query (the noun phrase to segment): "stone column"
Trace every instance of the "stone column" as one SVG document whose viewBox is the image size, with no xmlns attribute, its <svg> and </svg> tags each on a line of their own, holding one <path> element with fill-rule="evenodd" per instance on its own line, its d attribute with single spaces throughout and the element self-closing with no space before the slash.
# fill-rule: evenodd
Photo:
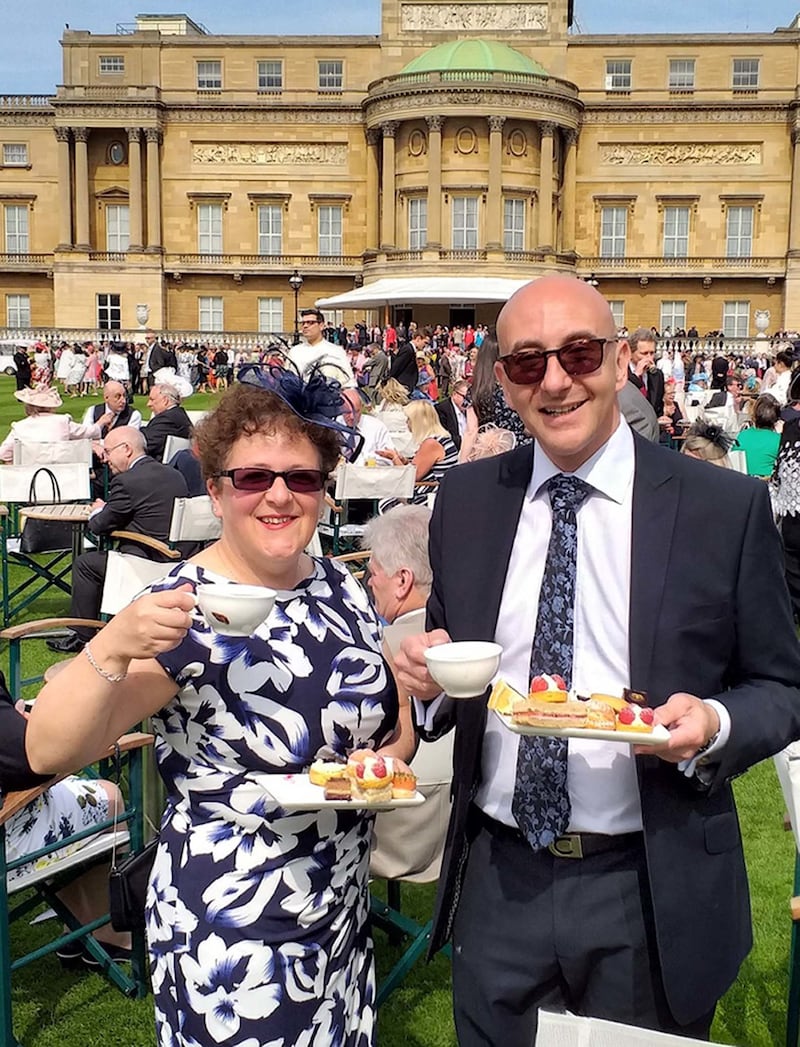
<svg viewBox="0 0 800 1047">
<path fill-rule="evenodd" d="M 395 224 L 395 137 L 398 125 L 397 121 L 390 121 L 381 125 L 383 140 L 382 196 L 380 249 L 384 251 L 393 249 L 396 243 Z"/>
<path fill-rule="evenodd" d="M 502 175 L 501 171 L 502 157 L 502 129 L 506 119 L 502 116 L 492 115 L 487 117 L 489 132 L 489 165 L 486 222 L 486 249 L 491 250 L 502 250 Z"/>
<path fill-rule="evenodd" d="M 791 197 L 789 231 L 788 251 L 790 255 L 800 256 L 800 127 L 795 127 L 792 132 L 793 156 L 791 190 Z"/>
<path fill-rule="evenodd" d="M 553 247 L 553 213 L 552 206 L 553 194 L 554 140 L 555 124 L 548 122 L 543 122 L 539 124 L 541 137 L 540 156 L 539 215 L 538 224 L 538 250 L 547 253 L 552 253 Z"/>
<path fill-rule="evenodd" d="M 162 138 L 161 131 L 157 128 L 145 128 L 147 172 L 147 244 L 146 251 L 152 253 L 158 253 L 162 252 L 161 233 L 161 205 L 160 182 L 160 146 Z"/>
<path fill-rule="evenodd" d="M 378 146 L 380 135 L 378 129 L 368 129 L 366 133 L 367 147 L 366 212 L 366 251 L 371 252 L 377 251 L 379 242 L 378 230 L 379 206 L 379 169 Z"/>
<path fill-rule="evenodd" d="M 141 252 L 143 248 L 142 221 L 142 191 L 141 130 L 137 127 L 126 127 L 129 145 L 128 152 L 129 182 L 129 251 Z"/>
<path fill-rule="evenodd" d="M 74 127 L 72 131 L 75 144 L 75 207 L 76 229 L 76 249 L 83 251 L 91 250 L 89 235 L 89 198 L 88 175 L 88 143 L 89 129 L 85 127 Z"/>
<path fill-rule="evenodd" d="M 561 248 L 563 252 L 575 254 L 576 234 L 576 158 L 577 130 L 564 130 L 563 135 L 565 154 L 562 214 L 562 241 Z"/>
<path fill-rule="evenodd" d="M 426 247 L 437 251 L 441 246 L 441 204 L 442 196 L 441 181 L 441 161 L 443 117 L 439 115 L 426 116 L 429 133 L 428 138 L 428 179 L 427 212 Z"/>
<path fill-rule="evenodd" d="M 54 130 L 57 141 L 59 228 L 59 240 L 58 249 L 63 250 L 72 248 L 72 200 L 70 154 L 70 130 L 66 127 L 55 127 Z"/>
</svg>

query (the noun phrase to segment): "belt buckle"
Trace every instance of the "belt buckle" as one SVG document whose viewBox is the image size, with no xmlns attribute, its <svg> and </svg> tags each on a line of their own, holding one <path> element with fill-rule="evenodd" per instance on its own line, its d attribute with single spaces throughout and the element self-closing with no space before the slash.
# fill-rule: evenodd
<svg viewBox="0 0 800 1047">
<path fill-rule="evenodd" d="M 554 855 L 562 858 L 579 859 L 583 858 L 583 853 L 581 837 L 579 833 L 572 833 L 559 836 L 548 846 L 548 850 Z"/>
</svg>

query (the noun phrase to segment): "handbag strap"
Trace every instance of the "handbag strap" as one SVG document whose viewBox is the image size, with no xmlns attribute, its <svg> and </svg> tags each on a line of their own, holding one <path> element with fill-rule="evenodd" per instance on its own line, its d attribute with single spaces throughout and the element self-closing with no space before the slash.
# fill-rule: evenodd
<svg viewBox="0 0 800 1047">
<path fill-rule="evenodd" d="M 114 809 L 112 839 L 111 870 L 116 870 L 117 864 L 116 857 L 118 837 L 119 810 L 121 805 L 118 800 L 114 805 Z M 115 783 L 119 790 L 121 782 L 121 773 L 122 769 L 121 752 L 118 742 L 114 742 L 113 759 Z"/>
<path fill-rule="evenodd" d="M 36 469 L 31 479 L 29 491 L 29 503 L 36 504 L 40 503 L 36 493 L 37 478 L 42 472 L 50 479 L 52 491 L 52 502 L 57 503 L 61 501 L 61 495 L 58 481 L 54 473 L 48 467 L 41 467 Z"/>
</svg>

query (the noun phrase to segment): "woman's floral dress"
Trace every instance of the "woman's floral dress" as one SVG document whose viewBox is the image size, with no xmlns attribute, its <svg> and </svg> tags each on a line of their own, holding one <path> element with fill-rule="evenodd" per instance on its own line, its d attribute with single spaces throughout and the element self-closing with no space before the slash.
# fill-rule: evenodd
<svg viewBox="0 0 800 1047">
<path fill-rule="evenodd" d="M 375 995 L 372 947 L 367 925 L 371 816 L 349 811 L 286 812 L 266 792 L 261 775 L 301 771 L 317 758 L 344 757 L 355 748 L 379 746 L 394 728 L 398 713 L 394 681 L 381 655 L 378 622 L 362 588 L 341 566 L 329 560 L 314 560 L 314 574 L 292 591 L 279 592 L 272 614 L 250 639 L 214 635 L 199 614 L 181 645 L 158 660 L 182 690 L 154 719 L 157 759 L 169 796 L 147 902 L 147 923 L 159 1041 L 161 1047 L 369 1047 L 373 1042 Z M 227 581 L 195 565 L 181 564 L 156 589 L 179 584 Z"/>
</svg>

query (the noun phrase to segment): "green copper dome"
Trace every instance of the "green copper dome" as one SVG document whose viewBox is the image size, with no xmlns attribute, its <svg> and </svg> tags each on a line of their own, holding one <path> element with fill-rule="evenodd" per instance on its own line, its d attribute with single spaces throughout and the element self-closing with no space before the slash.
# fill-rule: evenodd
<svg viewBox="0 0 800 1047">
<path fill-rule="evenodd" d="M 436 72 L 467 70 L 474 71 L 523 73 L 544 76 L 548 76 L 547 71 L 539 64 L 520 52 L 497 41 L 478 39 L 469 39 L 449 42 L 436 46 L 416 57 L 403 69 L 401 73 Z"/>
</svg>

